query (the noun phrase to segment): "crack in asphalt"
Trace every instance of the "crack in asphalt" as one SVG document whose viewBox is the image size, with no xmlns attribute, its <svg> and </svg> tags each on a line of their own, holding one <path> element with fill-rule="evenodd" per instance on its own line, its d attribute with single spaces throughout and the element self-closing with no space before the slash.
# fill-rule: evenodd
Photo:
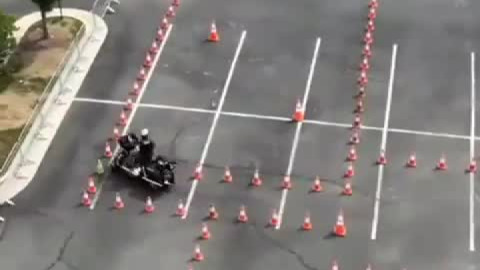
<svg viewBox="0 0 480 270">
<path fill-rule="evenodd" d="M 66 250 L 70 242 L 74 236 L 74 231 L 71 231 L 65 238 L 62 245 L 59 249 L 58 254 L 56 258 L 45 270 L 51 270 L 60 262 L 61 262 L 70 269 L 78 270 L 78 268 L 74 266 L 69 263 L 64 261 L 64 257 L 63 259 Z"/>
<path fill-rule="evenodd" d="M 283 244 L 279 241 L 274 239 L 264 232 L 263 228 L 259 227 L 256 222 L 251 222 L 250 225 L 260 237 L 281 250 L 295 257 L 297 261 L 304 269 L 309 270 L 317 270 L 319 269 L 306 262 L 304 256 L 302 255 L 297 251 Z"/>
</svg>

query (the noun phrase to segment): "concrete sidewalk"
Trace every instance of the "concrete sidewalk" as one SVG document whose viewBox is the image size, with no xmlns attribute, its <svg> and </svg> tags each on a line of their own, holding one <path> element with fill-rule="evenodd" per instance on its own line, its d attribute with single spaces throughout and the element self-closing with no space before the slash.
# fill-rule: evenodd
<svg viewBox="0 0 480 270">
<path fill-rule="evenodd" d="M 28 134 L 8 170 L 0 180 L 0 205 L 7 203 L 16 195 L 20 192 L 31 182 L 41 163 L 62 121 L 69 109 L 86 76 L 108 33 L 108 28 L 104 20 L 100 17 L 84 10 L 77 9 L 63 8 L 63 15 L 66 17 L 72 17 L 83 22 L 85 29 L 84 35 L 73 49 L 74 51 L 60 75 L 50 94 L 35 120 Z M 17 40 L 21 39 L 28 28 L 33 24 L 42 19 L 39 11 L 20 18 L 15 22 L 18 29 L 14 35 Z M 52 12 L 48 13 L 48 17 L 53 17 L 60 16 L 59 9 L 54 9 Z"/>
</svg>

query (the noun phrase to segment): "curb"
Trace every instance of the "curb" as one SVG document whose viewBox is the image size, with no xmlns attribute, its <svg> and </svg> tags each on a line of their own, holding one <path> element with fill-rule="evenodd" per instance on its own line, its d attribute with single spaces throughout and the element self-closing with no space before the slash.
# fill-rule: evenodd
<svg viewBox="0 0 480 270">
<path fill-rule="evenodd" d="M 60 74 L 39 113 L 44 117 L 36 117 L 27 135 L 5 175 L 0 178 L 0 205 L 11 199 L 25 188 L 33 179 L 58 129 L 70 107 L 99 51 L 108 33 L 108 28 L 104 20 L 100 17 L 84 10 L 68 8 L 63 8 L 63 17 L 71 17 L 81 21 L 85 28 L 84 33 Z M 41 20 L 41 12 L 34 12 L 17 20 L 15 24 L 19 29 L 13 34 L 17 40 L 22 38 L 26 30 L 33 24 Z M 48 13 L 46 17 L 60 17 L 60 9 L 55 9 Z"/>
</svg>

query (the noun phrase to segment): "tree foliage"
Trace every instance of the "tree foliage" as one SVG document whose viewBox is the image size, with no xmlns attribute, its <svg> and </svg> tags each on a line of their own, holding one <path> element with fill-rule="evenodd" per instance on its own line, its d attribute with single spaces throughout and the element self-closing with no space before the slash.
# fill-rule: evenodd
<svg viewBox="0 0 480 270">
<path fill-rule="evenodd" d="M 46 39 L 49 37 L 47 25 L 47 22 L 46 13 L 52 10 L 53 9 L 53 5 L 59 0 L 31 0 L 33 3 L 37 5 L 40 10 L 42 18 L 43 37 Z"/>
<path fill-rule="evenodd" d="M 10 50 L 13 50 L 16 44 L 16 42 L 14 36 L 14 31 L 16 30 L 15 23 L 15 17 L 9 15 L 0 10 L 0 55 L 4 52 L 6 52 Z"/>
</svg>

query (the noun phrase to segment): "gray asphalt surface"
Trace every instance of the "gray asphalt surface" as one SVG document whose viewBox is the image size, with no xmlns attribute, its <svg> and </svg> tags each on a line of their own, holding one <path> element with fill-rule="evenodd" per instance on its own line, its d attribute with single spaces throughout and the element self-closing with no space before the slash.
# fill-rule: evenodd
<svg viewBox="0 0 480 270">
<path fill-rule="evenodd" d="M 469 157 L 469 141 L 389 133 L 387 144 L 388 164 L 384 172 L 377 241 L 369 240 L 378 169 L 373 163 L 378 156 L 382 133 L 377 131 L 363 131 L 354 181 L 354 196 L 346 198 L 339 196 L 343 183 L 342 176 L 350 131 L 345 128 L 303 125 L 292 174 L 294 188 L 287 195 L 283 226 L 279 232 L 265 227 L 273 208 L 278 208 L 281 197 L 279 186 L 287 165 L 295 130 L 295 124 L 221 116 L 207 157 L 205 179 L 198 185 L 187 221 L 171 217 L 179 200 L 186 198 L 192 183 L 188 180 L 203 148 L 214 115 L 141 108 L 136 112 L 131 129 L 149 128 L 158 145 L 157 152 L 179 161 L 176 189 L 168 194 L 153 194 L 145 187 L 118 176 L 109 176 L 94 212 L 77 207 L 80 194 L 119 112 L 119 106 L 76 103 L 65 120 L 34 182 L 16 198 L 17 207 L 0 209 L 9 221 L 0 246 L 0 259 L 7 269 L 95 269 L 168 268 L 185 270 L 210 202 L 220 211 L 220 221 L 209 224 L 213 237 L 201 246 L 207 258 L 205 262 L 195 265 L 196 269 L 329 269 L 332 260 L 337 259 L 341 269 L 361 269 L 371 262 L 375 269 L 480 269 L 477 255 L 468 251 L 468 176 L 462 174 Z M 304 1 L 294 4 L 283 1 L 230 1 L 208 0 L 203 2 L 183 1 L 171 35 L 144 96 L 144 102 L 215 109 L 242 30 L 247 29 L 247 37 L 236 67 L 223 110 L 289 117 L 293 111 L 296 98 L 303 95 L 316 38 L 321 36 L 322 41 L 306 114 L 308 119 L 347 123 L 352 121 L 353 98 L 367 1 Z M 392 45 L 399 44 L 389 127 L 469 135 L 470 129 L 470 53 L 478 48 L 475 12 L 479 4 L 467 1 L 385 1 L 380 4 L 364 124 L 383 127 Z M 124 100 L 151 41 L 156 27 L 168 3 L 123 1 L 115 16 L 107 17 L 110 34 L 79 95 L 92 98 Z M 344 240 L 329 237 L 339 209 L 343 209 L 350 234 Z M 222 42 L 214 45 L 204 43 L 211 19 L 216 19 Z M 255 191 L 247 187 L 255 167 L 259 167 L 265 183 Z M 251 223 L 245 226 L 233 223 L 241 204 L 247 207 Z M 141 213 L 146 195 L 153 195 L 157 213 L 147 217 Z M 316 174 L 322 178 L 325 189 L 323 194 L 308 194 L 312 179 Z M 310 212 L 315 230 L 307 233 L 298 232 L 306 210 Z M 121 192 L 127 207 L 120 213 L 111 210 L 116 192 Z M 418 153 L 418 169 L 408 170 L 402 167 L 411 151 Z M 433 172 L 433 167 L 442 153 L 447 155 L 449 171 Z M 226 165 L 232 166 L 233 184 L 219 183 Z M 476 228 L 476 242 L 480 241 L 480 231 Z M 21 261 L 14 257 L 24 253 Z M 480 213 L 476 207 L 476 223 Z"/>
</svg>

